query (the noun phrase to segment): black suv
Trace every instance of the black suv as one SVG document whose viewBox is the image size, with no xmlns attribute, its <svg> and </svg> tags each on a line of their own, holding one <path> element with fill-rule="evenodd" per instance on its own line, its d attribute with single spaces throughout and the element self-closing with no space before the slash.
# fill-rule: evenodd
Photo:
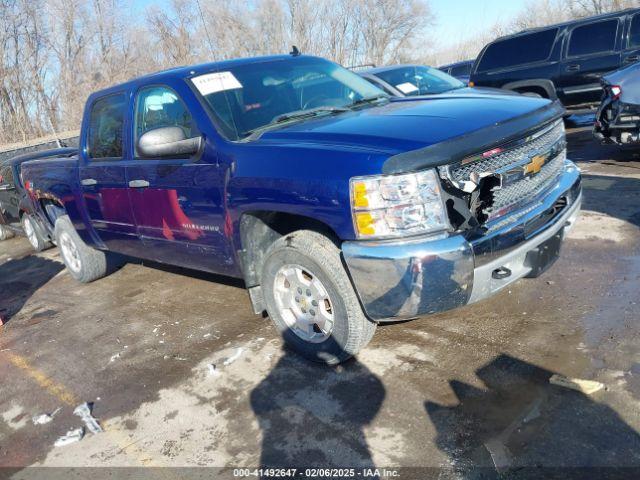
<svg viewBox="0 0 640 480">
<path fill-rule="evenodd" d="M 598 103 L 602 94 L 600 78 L 605 74 L 640 60 L 640 8 L 621 11 L 526 31 L 497 39 L 484 47 L 473 66 L 470 79 L 473 85 L 503 88 L 553 99 L 559 98 L 565 106 L 573 108 L 589 107 Z"/>
</svg>

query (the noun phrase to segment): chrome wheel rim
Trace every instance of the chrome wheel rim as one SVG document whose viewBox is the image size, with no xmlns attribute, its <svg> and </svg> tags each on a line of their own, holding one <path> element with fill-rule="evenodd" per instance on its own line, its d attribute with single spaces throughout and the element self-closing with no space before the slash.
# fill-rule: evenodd
<svg viewBox="0 0 640 480">
<path fill-rule="evenodd" d="M 320 343 L 330 338 L 334 324 L 334 305 L 326 289 L 317 276 L 307 268 L 292 263 L 281 267 L 276 274 L 274 286 L 274 296 L 279 312 L 289 329 L 305 341 L 313 343 Z"/>
<path fill-rule="evenodd" d="M 35 250 L 38 246 L 38 240 L 31 220 L 29 217 L 25 217 L 24 226 L 25 233 L 30 243 Z"/>
<path fill-rule="evenodd" d="M 66 263 L 72 271 L 79 272 L 81 267 L 81 263 L 78 249 L 68 233 L 64 232 L 60 235 L 60 247 L 61 251 Z"/>
</svg>

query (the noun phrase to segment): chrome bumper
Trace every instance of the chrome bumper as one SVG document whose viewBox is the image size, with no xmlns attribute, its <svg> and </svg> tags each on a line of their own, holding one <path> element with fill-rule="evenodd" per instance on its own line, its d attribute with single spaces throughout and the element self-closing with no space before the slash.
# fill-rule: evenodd
<svg viewBox="0 0 640 480">
<path fill-rule="evenodd" d="M 432 236 L 400 241 L 347 241 L 342 244 L 342 251 L 356 291 L 369 318 L 379 321 L 389 321 L 413 318 L 422 315 L 444 311 L 481 300 L 523 277 L 538 276 L 557 259 L 564 235 L 578 216 L 581 202 L 581 187 L 579 170 L 573 163 L 567 160 L 562 174 L 554 185 L 545 191 L 524 209 L 511 213 L 489 228 L 488 232 L 477 238 L 468 238 L 461 234 Z M 553 215 L 549 214 L 562 198 L 567 205 Z M 505 277 L 495 274 L 498 269 L 511 273 Z"/>
</svg>

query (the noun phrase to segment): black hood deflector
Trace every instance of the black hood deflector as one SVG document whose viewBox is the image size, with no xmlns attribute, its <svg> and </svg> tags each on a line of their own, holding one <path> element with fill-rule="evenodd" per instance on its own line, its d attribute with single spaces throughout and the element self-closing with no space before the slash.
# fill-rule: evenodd
<svg viewBox="0 0 640 480">
<path fill-rule="evenodd" d="M 385 161 L 382 170 L 383 174 L 395 174 L 412 172 L 427 168 L 435 167 L 454 163 L 468 157 L 523 137 L 539 129 L 544 125 L 564 116 L 565 110 L 558 100 L 526 114 L 476 130 L 462 136 L 457 137 L 420 149 L 402 153 L 392 156 Z M 477 114 L 482 115 L 481 110 Z"/>
</svg>

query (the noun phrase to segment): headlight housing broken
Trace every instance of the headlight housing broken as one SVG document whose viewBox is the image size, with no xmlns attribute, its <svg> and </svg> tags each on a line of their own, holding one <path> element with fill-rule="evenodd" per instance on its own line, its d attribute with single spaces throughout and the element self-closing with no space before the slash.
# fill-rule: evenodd
<svg viewBox="0 0 640 480">
<path fill-rule="evenodd" d="M 360 177 L 355 177 L 350 180 L 351 203 L 355 232 L 359 239 L 384 239 L 444 231 L 450 228 L 442 196 L 440 182 L 434 169 L 419 172 L 399 175 L 383 175 Z"/>
</svg>

